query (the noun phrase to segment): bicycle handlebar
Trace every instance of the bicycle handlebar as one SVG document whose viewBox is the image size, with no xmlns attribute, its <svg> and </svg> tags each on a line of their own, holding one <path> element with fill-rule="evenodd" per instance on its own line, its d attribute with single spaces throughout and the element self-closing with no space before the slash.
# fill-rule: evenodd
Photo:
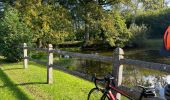
<svg viewBox="0 0 170 100">
<path fill-rule="evenodd" d="M 103 83 L 109 82 L 110 83 L 111 81 L 114 86 L 114 82 L 111 80 L 114 80 L 114 78 L 110 73 L 103 78 L 97 78 L 95 73 L 92 77 L 92 80 L 95 84 L 96 88 L 98 88 L 97 82 L 100 81 L 101 82 L 105 82 Z"/>
</svg>

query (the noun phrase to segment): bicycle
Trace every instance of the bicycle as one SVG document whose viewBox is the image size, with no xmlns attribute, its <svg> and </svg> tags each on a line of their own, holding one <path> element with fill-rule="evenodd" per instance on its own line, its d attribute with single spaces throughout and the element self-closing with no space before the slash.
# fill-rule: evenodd
<svg viewBox="0 0 170 100">
<path fill-rule="evenodd" d="M 127 93 L 120 89 L 115 86 L 114 81 L 114 77 L 110 74 L 108 75 L 107 75 L 103 78 L 97 78 L 95 74 L 92 78 L 93 83 L 94 81 L 95 87 L 96 88 L 91 89 L 88 95 L 88 96 L 87 100 L 117 100 L 115 94 L 113 94 L 113 90 L 115 93 L 119 93 L 124 96 L 130 100 L 135 100 L 127 94 Z M 140 88 L 142 88 L 142 90 L 139 100 L 142 100 L 143 97 L 147 98 L 154 97 L 155 97 L 155 93 L 151 90 L 153 88 L 150 88 L 142 86 L 137 86 Z M 104 83 L 105 87 L 104 85 L 104 89 L 101 85 L 100 88 L 97 83 L 97 82 L 101 82 Z"/>
</svg>

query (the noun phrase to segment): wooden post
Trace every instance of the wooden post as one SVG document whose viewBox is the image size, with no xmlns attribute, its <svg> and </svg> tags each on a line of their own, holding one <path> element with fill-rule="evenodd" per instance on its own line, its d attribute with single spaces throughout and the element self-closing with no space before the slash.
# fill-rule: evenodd
<svg viewBox="0 0 170 100">
<path fill-rule="evenodd" d="M 123 68 L 123 64 L 120 63 L 120 59 L 123 59 L 124 58 L 123 54 L 124 56 L 124 52 L 123 49 L 120 48 L 116 48 L 113 54 L 113 66 L 112 73 L 115 79 L 115 85 L 118 87 L 121 85 L 122 81 Z M 120 100 L 121 96 L 120 94 L 117 94 L 116 98 L 117 96 L 117 100 L 118 98 Z"/>
<path fill-rule="evenodd" d="M 49 44 L 48 47 L 48 58 L 47 71 L 47 82 L 48 84 L 52 84 L 53 82 L 53 71 L 52 73 L 53 67 L 52 69 L 53 61 L 53 53 L 49 52 L 52 50 L 53 50 L 53 48 L 52 44 Z"/>
<path fill-rule="evenodd" d="M 28 68 L 28 62 L 27 49 L 27 44 L 25 43 L 23 44 L 23 48 L 24 58 L 23 56 L 24 60 L 23 64 L 25 69 Z"/>
</svg>

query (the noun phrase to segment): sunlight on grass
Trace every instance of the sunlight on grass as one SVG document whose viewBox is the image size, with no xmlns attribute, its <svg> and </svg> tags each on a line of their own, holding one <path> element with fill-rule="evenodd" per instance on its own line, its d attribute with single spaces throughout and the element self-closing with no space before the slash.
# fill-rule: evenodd
<svg viewBox="0 0 170 100">
<path fill-rule="evenodd" d="M 90 89 L 94 87 L 93 83 L 89 82 L 85 80 L 72 75 L 70 75 L 61 71 L 55 70 L 53 72 L 54 80 L 54 84 L 49 85 L 47 84 L 46 83 L 46 70 L 45 66 L 33 63 L 29 64 L 29 68 L 27 69 L 21 69 L 23 68 L 22 63 L 16 63 L 14 64 L 5 64 L 1 65 L 3 70 L 9 77 L 15 84 L 14 86 L 19 89 L 23 91 L 23 93 L 24 93 L 28 94 L 29 98 L 25 98 L 27 99 L 31 98 L 32 99 L 44 99 L 53 100 L 51 99 L 58 100 L 86 100 L 87 98 L 88 93 L 90 90 Z M 4 94 L 4 98 L 8 97 L 11 98 L 16 97 L 13 99 L 18 99 L 17 96 L 17 94 L 12 94 L 10 89 L 7 88 L 6 91 L 8 92 L 3 92 L 7 95 L 5 96 Z M 0 85 L 1 83 L 3 87 L 4 86 L 2 82 L 0 80 Z M 17 91 L 13 89 L 14 93 L 15 92 Z M 8 86 L 11 87 L 13 86 Z"/>
<path fill-rule="evenodd" d="M 25 94 L 22 90 L 17 87 L 17 84 L 14 84 L 2 70 L 0 68 L 0 96 L 1 100 L 10 100 L 12 98 L 13 99 L 22 100 L 25 99 L 23 100 L 28 99 L 30 99 L 27 97 L 29 96 Z"/>
</svg>

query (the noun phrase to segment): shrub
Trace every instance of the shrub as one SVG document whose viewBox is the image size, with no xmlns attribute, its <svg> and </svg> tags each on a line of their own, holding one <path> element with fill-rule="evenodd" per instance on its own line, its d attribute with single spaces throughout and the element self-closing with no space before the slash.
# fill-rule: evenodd
<svg viewBox="0 0 170 100">
<path fill-rule="evenodd" d="M 115 47 L 124 47 L 127 42 L 129 41 L 131 34 L 127 28 L 125 21 L 125 18 L 118 12 L 120 11 L 113 11 L 109 16 L 109 13 L 107 17 L 109 17 L 105 19 L 105 18 L 100 21 L 101 27 L 104 32 L 104 37 L 106 40 L 110 45 L 110 46 Z"/>
<path fill-rule="evenodd" d="M 128 46 L 135 46 L 142 47 L 144 45 L 144 41 L 145 41 L 147 36 L 145 35 L 148 33 L 149 29 L 147 28 L 148 27 L 143 24 L 139 26 L 135 24 L 131 24 L 129 30 L 130 31 L 132 35 L 130 40 L 129 41 Z"/>
<path fill-rule="evenodd" d="M 19 45 L 24 42 L 30 42 L 31 40 L 31 33 L 29 29 L 24 23 L 20 21 L 19 16 L 19 14 L 17 10 L 12 7 L 8 5 L 6 5 L 5 10 L 3 16 L 0 20 L 0 51 L 2 55 L 6 57 L 7 60 L 12 62 L 21 60 L 22 55 L 23 55 L 22 51 L 23 50 L 18 48 Z"/>
<path fill-rule="evenodd" d="M 36 52 L 31 52 L 30 54 L 31 58 L 36 59 L 46 59 L 47 57 L 45 56 L 47 56 L 46 52 L 38 52 L 34 51 Z"/>
<path fill-rule="evenodd" d="M 166 8 L 168 9 L 162 9 L 150 11 L 147 11 L 141 14 L 136 17 L 136 24 L 139 25 L 143 23 L 144 24 L 150 27 L 150 31 L 148 35 L 148 38 L 162 38 L 165 31 L 168 25 L 169 27 L 170 23 L 170 8 Z M 134 16 L 130 17 L 133 18 L 133 17 Z"/>
<path fill-rule="evenodd" d="M 84 30 L 80 29 L 76 31 L 78 32 L 75 33 L 76 40 L 81 41 L 84 39 Z"/>
</svg>

